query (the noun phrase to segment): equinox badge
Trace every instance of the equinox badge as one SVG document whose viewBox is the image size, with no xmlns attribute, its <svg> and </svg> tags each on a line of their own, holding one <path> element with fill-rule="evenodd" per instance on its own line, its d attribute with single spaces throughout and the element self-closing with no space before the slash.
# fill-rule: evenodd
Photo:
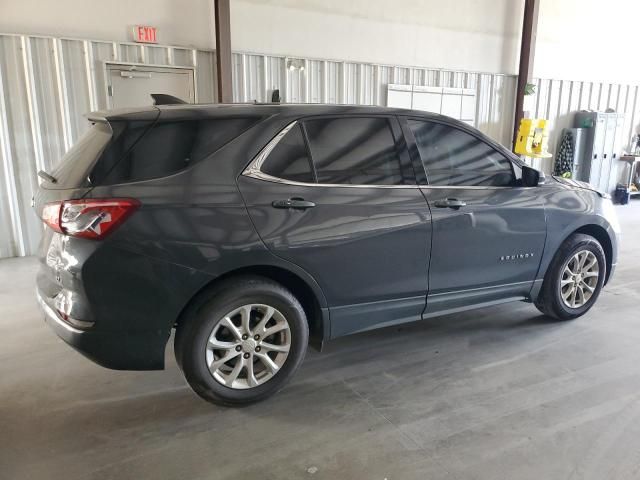
<svg viewBox="0 0 640 480">
<path fill-rule="evenodd" d="M 533 257 L 535 255 L 532 253 L 521 253 L 519 254 L 510 255 L 502 256 L 500 257 L 500 261 L 509 261 L 523 259 L 528 259 Z"/>
</svg>

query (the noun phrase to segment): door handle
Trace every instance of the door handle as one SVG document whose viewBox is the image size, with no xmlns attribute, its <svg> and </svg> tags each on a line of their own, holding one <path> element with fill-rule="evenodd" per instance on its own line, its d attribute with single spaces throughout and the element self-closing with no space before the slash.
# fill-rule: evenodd
<svg viewBox="0 0 640 480">
<path fill-rule="evenodd" d="M 464 206 L 466 206 L 466 202 L 453 198 L 449 198 L 444 200 L 439 200 L 435 202 L 434 203 L 435 207 L 440 208 L 449 208 L 458 209 Z"/>
<path fill-rule="evenodd" d="M 271 205 L 275 208 L 284 209 L 298 209 L 303 210 L 315 207 L 317 205 L 313 202 L 307 201 L 301 198 L 294 197 L 286 200 L 281 200 L 273 201 Z"/>
</svg>

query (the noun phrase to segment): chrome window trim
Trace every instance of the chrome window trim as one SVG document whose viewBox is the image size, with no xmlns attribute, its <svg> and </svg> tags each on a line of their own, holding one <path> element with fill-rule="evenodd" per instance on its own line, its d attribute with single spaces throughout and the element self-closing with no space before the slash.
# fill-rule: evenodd
<svg viewBox="0 0 640 480">
<path fill-rule="evenodd" d="M 427 184 L 422 186 L 422 188 L 431 189 L 464 189 L 485 190 L 506 189 L 519 188 L 516 186 L 449 186 L 431 185 Z"/>
<path fill-rule="evenodd" d="M 399 188 L 422 188 L 418 185 L 378 185 L 356 184 L 337 184 L 315 183 L 299 182 L 275 177 L 260 171 L 251 171 L 245 170 L 242 175 L 245 176 L 261 180 L 295 186 L 314 187 L 334 187 L 357 188 L 383 188 L 387 189 L 392 188 L 398 189 Z"/>
<path fill-rule="evenodd" d="M 269 155 L 281 140 L 298 122 L 297 120 L 290 123 L 285 127 L 262 149 L 240 175 L 266 181 L 294 186 L 317 187 L 371 188 L 392 189 L 481 189 L 487 190 L 517 188 L 510 186 L 436 186 L 427 184 L 425 185 L 378 185 L 356 184 L 337 184 L 301 182 L 279 178 L 262 172 L 261 168 Z"/>
<path fill-rule="evenodd" d="M 245 170 L 243 171 L 242 175 L 247 176 L 253 176 L 258 173 L 262 173 L 261 168 L 264 162 L 270 153 L 281 140 L 297 123 L 297 121 L 293 121 L 277 134 L 256 156 Z"/>
</svg>

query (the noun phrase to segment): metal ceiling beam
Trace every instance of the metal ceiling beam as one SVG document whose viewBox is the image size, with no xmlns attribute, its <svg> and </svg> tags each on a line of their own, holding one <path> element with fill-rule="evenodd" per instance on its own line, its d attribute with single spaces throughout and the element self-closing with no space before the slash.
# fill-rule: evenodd
<svg viewBox="0 0 640 480">
<path fill-rule="evenodd" d="M 526 84 L 531 81 L 533 70 L 536 41 L 539 9 L 539 0 L 525 0 L 521 44 L 516 99 L 516 107 L 514 121 L 513 143 L 515 146 L 515 141 L 520 122 L 523 117 L 524 101 Z"/>
<path fill-rule="evenodd" d="M 216 58 L 217 94 L 218 102 L 223 103 L 231 103 L 233 100 L 232 85 L 232 58 L 231 47 L 230 24 L 230 0 L 214 0 L 215 31 L 216 39 Z"/>
</svg>

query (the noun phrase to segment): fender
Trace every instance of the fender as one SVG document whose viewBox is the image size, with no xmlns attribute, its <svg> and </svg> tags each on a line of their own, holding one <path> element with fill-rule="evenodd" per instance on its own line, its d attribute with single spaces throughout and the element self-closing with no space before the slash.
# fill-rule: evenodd
<svg viewBox="0 0 640 480">
<path fill-rule="evenodd" d="M 231 268 L 220 272 L 219 276 L 231 274 L 235 271 L 248 268 L 275 267 L 285 270 L 301 278 L 313 292 L 321 308 L 328 308 L 327 300 L 322 289 L 313 276 L 310 275 L 306 270 L 295 264 L 277 256 L 264 247 L 263 252 L 257 252 L 256 256 L 252 257 L 256 261 L 248 262 L 242 262 L 238 263 L 236 268 Z"/>
<path fill-rule="evenodd" d="M 547 219 L 547 238 L 537 277 L 530 296 L 535 299 L 538 294 L 547 270 L 558 249 L 571 234 L 579 230 L 591 227 L 599 228 L 606 233 L 611 245 L 610 257 L 608 261 L 612 265 L 607 275 L 610 277 L 616 264 L 618 252 L 618 243 L 620 236 L 620 230 L 612 204 L 608 199 L 602 199 L 598 193 L 590 190 L 570 188 L 568 193 L 566 187 L 562 186 L 550 192 L 545 199 Z M 576 210 L 585 212 L 579 216 L 574 215 Z M 604 245 L 605 251 L 608 246 Z"/>
</svg>

